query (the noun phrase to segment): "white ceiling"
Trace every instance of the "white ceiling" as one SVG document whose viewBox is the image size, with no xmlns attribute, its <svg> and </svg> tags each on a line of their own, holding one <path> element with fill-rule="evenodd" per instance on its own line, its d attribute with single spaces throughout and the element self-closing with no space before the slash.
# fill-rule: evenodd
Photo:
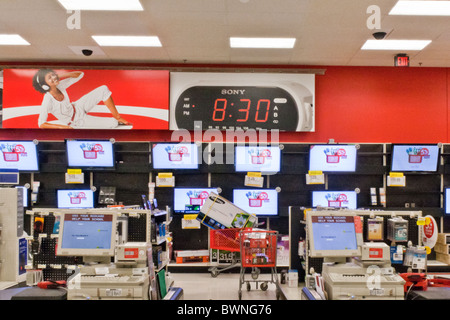
<svg viewBox="0 0 450 320">
<path fill-rule="evenodd" d="M 387 15 L 397 0 L 141 0 L 144 11 L 138 12 L 84 11 L 80 13 L 80 28 L 71 30 L 66 25 L 71 16 L 56 0 L 0 0 L 0 33 L 18 33 L 30 42 L 31 46 L 0 46 L 0 61 L 4 63 L 21 62 L 143 64 L 201 64 L 304 65 L 379 66 L 392 66 L 395 51 L 360 51 L 361 47 L 367 39 L 373 39 L 372 33 L 379 30 L 372 30 L 367 27 L 367 21 L 371 16 L 366 11 L 369 6 L 376 5 L 381 9 L 381 31 L 389 32 L 386 39 L 429 39 L 433 42 L 423 50 L 406 52 L 411 57 L 411 66 L 450 67 L 450 17 L 429 17 L 393 16 Z M 159 37 L 163 47 L 150 48 L 98 47 L 91 35 L 150 35 Z M 293 37 L 297 39 L 294 49 L 233 49 L 229 47 L 229 36 L 240 37 Z M 82 48 L 92 49 L 95 53 L 87 58 L 80 53 Z"/>
</svg>

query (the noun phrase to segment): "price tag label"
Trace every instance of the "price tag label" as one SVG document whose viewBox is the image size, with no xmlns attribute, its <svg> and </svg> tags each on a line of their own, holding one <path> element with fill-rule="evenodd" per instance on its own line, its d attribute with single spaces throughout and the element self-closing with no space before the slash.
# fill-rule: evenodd
<svg viewBox="0 0 450 320">
<path fill-rule="evenodd" d="M 156 186 L 159 187 L 174 187 L 175 185 L 175 177 L 171 174 L 173 173 L 159 173 L 157 177 L 156 178 Z"/>
<path fill-rule="evenodd" d="M 84 182 L 84 174 L 81 169 L 68 169 L 65 175 L 65 183 L 68 184 L 83 184 Z"/>
<path fill-rule="evenodd" d="M 322 171 L 308 171 L 308 173 L 306 176 L 306 184 L 324 184 L 325 182 L 324 175 Z"/>
<path fill-rule="evenodd" d="M 264 179 L 259 172 L 248 172 L 246 176 L 245 177 L 244 185 L 246 186 L 259 187 L 263 188 Z"/>
<path fill-rule="evenodd" d="M 199 229 L 201 228 L 201 224 L 199 220 L 196 219 L 197 215 L 195 214 L 191 215 L 184 215 L 183 219 L 182 220 L 182 229 Z"/>
<path fill-rule="evenodd" d="M 406 177 L 401 173 L 390 172 L 389 176 L 387 178 L 387 185 L 393 187 L 405 187 L 406 185 Z"/>
</svg>

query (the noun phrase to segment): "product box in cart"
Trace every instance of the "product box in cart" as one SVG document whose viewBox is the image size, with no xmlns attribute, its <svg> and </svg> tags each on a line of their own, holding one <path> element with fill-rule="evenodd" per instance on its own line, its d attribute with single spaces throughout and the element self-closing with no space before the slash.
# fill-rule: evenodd
<svg viewBox="0 0 450 320">
<path fill-rule="evenodd" d="M 197 218 L 201 223 L 210 228 L 215 229 L 238 228 L 249 228 L 257 225 L 257 220 L 256 216 L 248 213 L 241 209 L 225 198 L 218 195 L 213 192 L 212 191 L 201 208 Z"/>
</svg>

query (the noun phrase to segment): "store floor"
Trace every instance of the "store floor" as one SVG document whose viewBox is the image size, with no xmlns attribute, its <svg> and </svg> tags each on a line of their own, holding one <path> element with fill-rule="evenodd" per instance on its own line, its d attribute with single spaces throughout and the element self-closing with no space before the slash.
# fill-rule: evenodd
<svg viewBox="0 0 450 320">
<path fill-rule="evenodd" d="M 239 300 L 240 273 L 220 273 L 216 278 L 212 277 L 210 273 L 171 273 L 169 274 L 174 281 L 173 286 L 182 288 L 184 293 L 184 300 Z M 268 288 L 264 291 L 260 289 L 261 282 L 270 281 L 271 277 L 270 273 L 268 274 L 260 274 L 257 279 L 258 285 L 251 277 L 250 273 L 245 273 L 245 281 L 249 280 L 251 289 L 247 292 L 247 284 L 245 283 L 241 286 L 242 296 L 242 300 L 276 300 L 276 287 L 274 283 L 268 282 Z M 281 285 L 282 292 L 287 291 L 292 292 L 292 288 L 287 288 L 287 285 Z M 298 291 L 298 298 L 300 295 L 300 287 L 293 289 L 294 293 Z"/>
</svg>

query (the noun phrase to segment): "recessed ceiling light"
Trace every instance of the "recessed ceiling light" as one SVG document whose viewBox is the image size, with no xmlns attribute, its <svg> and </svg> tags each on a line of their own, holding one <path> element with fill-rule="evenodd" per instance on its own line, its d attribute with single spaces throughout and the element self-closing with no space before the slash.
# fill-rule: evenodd
<svg viewBox="0 0 450 320">
<path fill-rule="evenodd" d="M 100 46 L 119 46 L 140 47 L 161 47 L 162 45 L 158 37 L 156 36 L 91 36 Z"/>
<path fill-rule="evenodd" d="M 421 50 L 427 46 L 432 40 L 367 40 L 361 49 L 364 50 Z"/>
<path fill-rule="evenodd" d="M 441 16 L 450 16 L 450 1 L 409 1 L 399 0 L 389 13 L 391 15 L 404 15 Z"/>
<path fill-rule="evenodd" d="M 67 10 L 86 10 L 109 11 L 142 11 L 144 10 L 139 0 L 58 0 L 61 5 Z"/>
<path fill-rule="evenodd" d="M 0 34 L 0 45 L 30 45 L 30 43 L 20 36 L 21 35 L 15 34 Z"/>
<path fill-rule="evenodd" d="M 295 38 L 256 38 L 234 37 L 230 37 L 230 46 L 233 48 L 293 48 L 296 40 Z"/>
</svg>

